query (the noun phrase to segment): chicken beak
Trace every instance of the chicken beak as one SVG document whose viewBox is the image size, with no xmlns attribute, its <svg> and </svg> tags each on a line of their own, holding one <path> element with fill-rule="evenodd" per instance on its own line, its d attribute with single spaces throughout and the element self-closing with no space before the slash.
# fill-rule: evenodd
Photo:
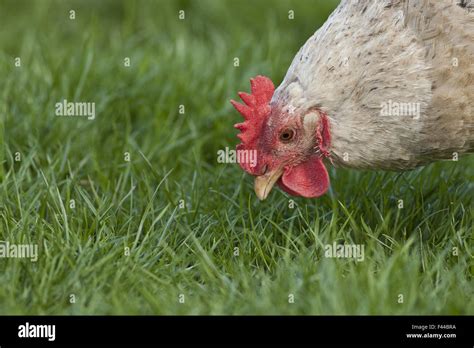
<svg viewBox="0 0 474 348">
<path fill-rule="evenodd" d="M 282 167 L 277 169 L 269 172 L 263 175 L 257 176 L 255 180 L 254 188 L 257 196 L 260 200 L 265 200 L 270 192 L 275 183 L 281 176 L 283 172 Z"/>
</svg>

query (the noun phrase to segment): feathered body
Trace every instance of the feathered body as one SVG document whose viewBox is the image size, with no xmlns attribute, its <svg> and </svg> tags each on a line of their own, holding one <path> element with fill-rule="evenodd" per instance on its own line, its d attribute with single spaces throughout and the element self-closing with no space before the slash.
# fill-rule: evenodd
<svg viewBox="0 0 474 348">
<path fill-rule="evenodd" d="M 474 149 L 474 119 L 472 108 L 474 97 L 474 14 L 450 0 L 360 1 L 344 0 L 323 25 L 305 44 L 296 55 L 283 81 L 274 94 L 272 103 L 292 107 L 301 112 L 315 106 L 320 107 L 329 117 L 332 140 L 330 151 L 335 164 L 357 168 L 409 169 L 434 160 L 452 158 L 454 152 L 461 154 Z M 397 115 L 396 109 L 391 115 L 383 115 L 383 106 L 399 106 L 407 104 L 419 109 L 419 114 Z"/>
</svg>

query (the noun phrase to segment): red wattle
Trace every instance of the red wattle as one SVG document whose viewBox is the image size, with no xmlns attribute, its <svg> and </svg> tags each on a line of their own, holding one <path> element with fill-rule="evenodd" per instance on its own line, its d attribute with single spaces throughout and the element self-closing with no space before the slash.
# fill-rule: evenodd
<svg viewBox="0 0 474 348">
<path fill-rule="evenodd" d="M 329 176 L 321 157 L 314 155 L 306 161 L 296 166 L 285 169 L 284 173 L 278 182 L 279 186 L 286 192 L 292 195 L 300 196 L 308 198 L 318 197 L 326 193 L 329 187 Z"/>
</svg>

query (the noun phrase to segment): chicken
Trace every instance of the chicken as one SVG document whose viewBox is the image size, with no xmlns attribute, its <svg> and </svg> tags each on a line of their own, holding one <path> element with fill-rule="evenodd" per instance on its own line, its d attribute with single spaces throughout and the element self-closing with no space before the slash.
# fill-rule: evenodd
<svg viewBox="0 0 474 348">
<path fill-rule="evenodd" d="M 326 22 L 304 45 L 296 55 L 283 81 L 275 91 L 271 79 L 260 75 L 251 80 L 251 94 L 238 93 L 245 104 L 230 101 L 246 120 L 234 126 L 241 131 L 237 151 L 255 151 L 257 158 L 256 164 L 239 163 L 244 170 L 255 177 L 255 190 L 259 199 L 265 199 L 276 182 L 288 194 L 310 198 L 323 195 L 329 187 L 329 178 L 325 164 L 361 169 L 407 170 L 441 159 L 453 159 L 474 149 L 474 122 L 471 105 L 474 99 L 474 20 L 471 1 L 433 0 L 405 0 L 363 1 L 343 0 Z"/>
</svg>

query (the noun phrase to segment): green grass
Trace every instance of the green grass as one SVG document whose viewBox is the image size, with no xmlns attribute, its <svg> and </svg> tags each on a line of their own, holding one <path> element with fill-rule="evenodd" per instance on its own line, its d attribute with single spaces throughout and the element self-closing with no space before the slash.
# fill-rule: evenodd
<svg viewBox="0 0 474 348">
<path fill-rule="evenodd" d="M 275 189 L 264 203 L 256 199 L 251 178 L 233 164 L 217 164 L 217 151 L 238 142 L 232 125 L 241 120 L 229 103 L 238 90 L 249 90 L 248 78 L 263 73 L 280 82 L 296 51 L 333 10 L 336 1 L 208 1 L 43 1 L 1 1 L 0 6 L 0 98 L 0 142 L 3 146 L 0 156 L 0 240 L 39 246 L 39 260 L 0 258 L 0 314 L 474 314 L 473 199 L 474 156 L 465 157 L 456 162 L 436 163 L 411 172 L 397 173 L 331 169 L 331 193 L 319 199 L 294 199 Z M 55 117 L 53 104 L 62 100 L 96 102 L 96 119 Z M 364 244 L 365 261 L 325 258 L 323 245 L 335 242 Z M 178 10 L 186 10 L 186 20 L 178 20 Z M 131 68 L 123 67 L 124 57 L 131 57 Z M 69 20 L 69 9 L 76 9 L 76 20 Z M 21 57 L 21 68 L 14 67 L 14 57 Z M 185 115 L 177 113 L 180 104 L 185 105 Z M 240 58 L 240 67 L 233 67 L 233 58 Z M 294 21 L 287 18 L 290 9 L 295 11 Z M 131 162 L 124 161 L 124 152 L 130 153 Z M 70 294 L 75 294 L 76 303 L 70 303 Z M 294 294 L 294 303 L 289 303 L 289 294 Z M 14 161 L 18 152 L 22 161 Z M 292 210 L 290 198 L 297 204 Z"/>
</svg>

